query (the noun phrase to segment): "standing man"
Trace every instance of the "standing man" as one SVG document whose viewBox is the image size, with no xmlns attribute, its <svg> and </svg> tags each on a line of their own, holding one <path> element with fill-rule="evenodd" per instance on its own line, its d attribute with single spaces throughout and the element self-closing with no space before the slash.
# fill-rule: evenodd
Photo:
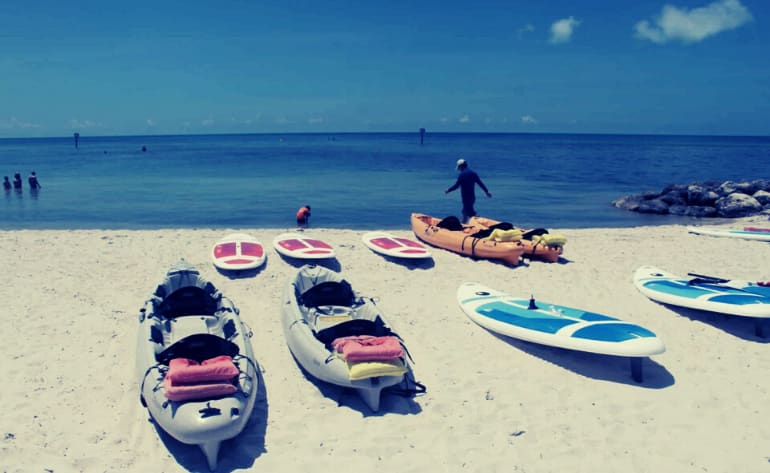
<svg viewBox="0 0 770 473">
<path fill-rule="evenodd" d="M 458 159 L 456 166 L 459 173 L 456 183 L 445 190 L 446 194 L 460 188 L 463 207 L 462 208 L 463 224 L 467 223 L 471 216 L 475 216 L 476 212 L 474 208 L 475 198 L 475 186 L 477 183 L 490 199 L 492 195 L 479 177 L 477 173 L 468 167 L 468 163 L 463 159 Z"/>
</svg>

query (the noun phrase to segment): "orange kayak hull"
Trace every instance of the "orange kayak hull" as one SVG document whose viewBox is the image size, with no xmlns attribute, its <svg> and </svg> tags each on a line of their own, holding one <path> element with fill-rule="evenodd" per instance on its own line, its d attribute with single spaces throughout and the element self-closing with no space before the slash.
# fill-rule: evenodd
<svg viewBox="0 0 770 473">
<path fill-rule="evenodd" d="M 477 258 L 503 261 L 512 265 L 518 265 L 525 250 L 521 242 L 499 242 L 492 240 L 480 238 L 475 238 L 470 235 L 477 230 L 454 231 L 436 226 L 442 219 L 419 213 L 411 213 L 411 220 L 412 229 L 417 238 L 428 244 L 457 253 Z"/>
<path fill-rule="evenodd" d="M 524 247 L 523 257 L 533 259 L 537 259 L 549 262 L 558 262 L 559 259 L 563 252 L 563 247 L 559 246 L 548 246 L 538 242 L 534 242 L 530 240 L 522 239 L 521 242 Z M 468 225 L 472 226 L 474 232 L 488 228 L 502 222 L 489 218 L 474 216 L 469 221 Z M 516 228 L 524 233 L 527 231 L 526 229 Z"/>
</svg>

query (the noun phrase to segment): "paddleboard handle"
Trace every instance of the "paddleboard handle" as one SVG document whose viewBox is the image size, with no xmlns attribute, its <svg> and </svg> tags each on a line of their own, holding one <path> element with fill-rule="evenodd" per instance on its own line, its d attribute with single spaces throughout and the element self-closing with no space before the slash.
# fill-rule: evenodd
<svg viewBox="0 0 770 473">
<path fill-rule="evenodd" d="M 529 301 L 528 310 L 536 310 L 540 308 L 536 305 L 536 304 L 533 296 L 532 294 Z"/>
</svg>

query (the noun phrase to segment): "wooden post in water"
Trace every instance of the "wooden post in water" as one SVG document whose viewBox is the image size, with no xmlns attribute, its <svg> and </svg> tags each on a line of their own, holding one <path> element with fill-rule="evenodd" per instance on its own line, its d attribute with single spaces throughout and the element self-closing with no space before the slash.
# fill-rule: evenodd
<svg viewBox="0 0 770 473">
<path fill-rule="evenodd" d="M 80 137 L 79 133 L 75 132 L 74 135 L 75 144 L 76 150 L 79 146 L 79 137 Z"/>
<path fill-rule="evenodd" d="M 425 128 L 420 128 L 420 141 L 421 147 L 424 143 L 424 139 L 425 133 L 426 133 Z"/>
</svg>

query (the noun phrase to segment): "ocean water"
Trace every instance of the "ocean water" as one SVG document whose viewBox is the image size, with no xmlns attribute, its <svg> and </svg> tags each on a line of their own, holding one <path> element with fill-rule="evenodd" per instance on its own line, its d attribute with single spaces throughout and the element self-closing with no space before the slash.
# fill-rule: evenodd
<svg viewBox="0 0 770 473">
<path fill-rule="evenodd" d="M 38 139 L 0 139 L 0 175 L 22 174 L 23 192 L 7 191 L 1 201 L 0 229 L 148 229 L 171 228 L 293 228 L 297 208 L 308 203 L 312 206 L 311 227 L 363 229 L 410 229 L 409 213 L 420 212 L 437 216 L 460 215 L 460 191 L 445 195 L 443 191 L 456 181 L 455 161 L 464 157 L 493 193 L 491 200 L 478 190 L 476 208 L 480 214 L 527 227 L 568 228 L 623 227 L 693 222 L 682 217 L 642 215 L 614 208 L 610 201 L 624 195 L 662 189 L 666 184 L 770 178 L 770 137 L 427 133 L 423 145 L 416 133 L 365 133 L 96 137 L 82 136 L 76 149 L 73 137 Z M 26 177 L 34 169 L 43 188 L 35 194 L 29 190 Z"/>
</svg>

